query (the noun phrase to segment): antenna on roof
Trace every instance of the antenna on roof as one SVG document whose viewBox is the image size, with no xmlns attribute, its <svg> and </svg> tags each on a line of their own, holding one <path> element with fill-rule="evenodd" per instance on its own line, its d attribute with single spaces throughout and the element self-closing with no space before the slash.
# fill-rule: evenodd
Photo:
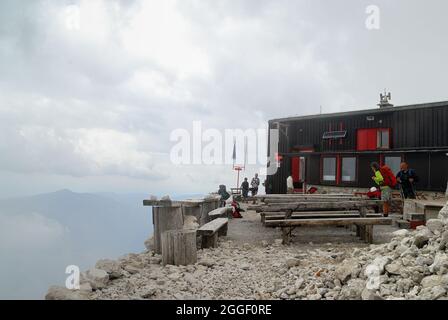
<svg viewBox="0 0 448 320">
<path fill-rule="evenodd" d="M 382 92 L 380 95 L 380 103 L 377 105 L 381 108 L 389 107 L 393 107 L 393 104 L 390 103 L 391 98 L 391 94 L 389 91 L 388 94 L 385 88 L 384 90 L 384 95 Z"/>
</svg>

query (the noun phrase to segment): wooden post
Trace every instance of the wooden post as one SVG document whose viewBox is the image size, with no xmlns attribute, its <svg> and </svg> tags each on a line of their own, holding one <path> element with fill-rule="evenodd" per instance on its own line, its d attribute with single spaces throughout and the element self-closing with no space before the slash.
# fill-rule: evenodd
<svg viewBox="0 0 448 320">
<path fill-rule="evenodd" d="M 367 243 L 372 244 L 373 242 L 373 231 L 374 225 L 366 225 L 365 228 L 365 239 L 364 239 Z"/>
<path fill-rule="evenodd" d="M 289 245 L 291 241 L 291 235 L 293 228 L 287 227 L 283 227 L 282 230 L 282 241 L 284 245 Z"/>
<path fill-rule="evenodd" d="M 181 206 L 168 206 L 164 207 L 152 207 L 153 213 L 154 235 L 154 249 L 155 253 L 160 254 L 162 253 L 162 242 L 161 237 L 163 232 L 170 230 L 177 230 L 183 228 L 183 215 Z"/>
<path fill-rule="evenodd" d="M 178 265 L 188 265 L 193 264 L 197 262 L 196 232 L 195 230 L 171 230 L 165 231 L 162 235 L 162 261 L 163 265 L 169 264 Z"/>
</svg>

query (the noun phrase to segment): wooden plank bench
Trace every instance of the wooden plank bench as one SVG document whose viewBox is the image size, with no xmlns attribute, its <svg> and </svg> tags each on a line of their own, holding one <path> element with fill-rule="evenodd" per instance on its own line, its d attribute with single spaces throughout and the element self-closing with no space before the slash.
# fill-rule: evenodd
<svg viewBox="0 0 448 320">
<path fill-rule="evenodd" d="M 372 207 L 382 205 L 382 201 L 376 200 L 368 200 L 348 201 L 343 200 L 339 201 L 335 201 L 325 202 L 325 201 L 307 202 L 278 203 L 262 206 L 255 208 L 257 212 L 267 212 L 308 211 L 324 210 L 329 209 L 352 210 L 359 209 L 367 207 Z"/>
<path fill-rule="evenodd" d="M 291 233 L 296 227 L 305 226 L 311 227 L 312 226 L 318 227 L 325 226 L 344 226 L 355 225 L 357 228 L 357 233 L 361 239 L 369 243 L 373 243 L 373 225 L 388 225 L 392 224 L 392 218 L 381 218 L 359 217 L 357 218 L 336 218 L 314 219 L 295 219 L 273 220 L 265 221 L 266 227 L 280 227 L 282 231 L 283 244 L 289 244 L 291 240 Z"/>
<path fill-rule="evenodd" d="M 213 248 L 217 247 L 218 236 L 223 236 L 227 235 L 228 225 L 228 218 L 218 218 L 208 223 L 203 225 L 197 230 L 197 234 L 201 236 L 201 248 Z"/>
<path fill-rule="evenodd" d="M 312 202 L 321 201 L 325 202 L 342 201 L 340 200 L 347 201 L 353 201 L 364 200 L 363 198 L 355 196 L 351 197 L 323 197 L 301 198 L 297 199 L 291 198 L 272 198 L 270 199 L 268 198 L 263 201 L 266 204 L 289 203 L 304 202 Z"/>
<path fill-rule="evenodd" d="M 232 207 L 228 206 L 230 207 L 221 207 L 211 211 L 208 214 L 210 221 L 212 221 L 218 218 L 230 218 L 231 216 L 232 211 Z"/>
<path fill-rule="evenodd" d="M 297 213 L 292 215 L 289 219 L 315 219 L 336 218 L 357 218 L 361 217 L 359 213 L 353 213 L 331 214 L 307 214 Z M 285 217 L 284 216 L 274 215 L 267 215 L 264 217 L 264 221 L 279 220 L 285 219 Z M 366 215 L 366 217 L 374 218 L 378 218 L 382 217 L 382 214 L 372 213 Z"/>
<path fill-rule="evenodd" d="M 355 214 L 360 215 L 360 211 L 356 210 L 346 210 L 342 211 L 317 211 L 295 212 L 291 212 L 292 216 L 290 217 L 301 215 L 314 215 L 318 216 L 321 215 L 325 215 L 330 217 L 333 215 L 351 214 Z M 284 212 L 262 212 L 258 213 L 260 214 L 261 221 L 264 225 L 265 220 L 277 220 L 274 218 L 266 219 L 266 217 L 278 217 L 278 219 L 286 218 L 286 213 Z"/>
</svg>

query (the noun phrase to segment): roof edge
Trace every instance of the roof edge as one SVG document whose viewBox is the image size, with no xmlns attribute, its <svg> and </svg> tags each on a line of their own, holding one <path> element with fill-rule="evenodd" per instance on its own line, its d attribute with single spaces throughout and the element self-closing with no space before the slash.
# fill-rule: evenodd
<svg viewBox="0 0 448 320">
<path fill-rule="evenodd" d="M 448 100 L 442 101 L 436 102 L 415 104 L 409 105 L 405 105 L 383 108 L 368 109 L 364 109 L 351 111 L 346 111 L 331 113 L 323 114 L 319 114 L 299 116 L 293 116 L 289 117 L 279 118 L 268 120 L 269 123 L 276 122 L 294 121 L 301 120 L 313 119 L 324 118 L 336 117 L 350 115 L 375 114 L 414 109 L 431 108 L 448 106 Z"/>
</svg>

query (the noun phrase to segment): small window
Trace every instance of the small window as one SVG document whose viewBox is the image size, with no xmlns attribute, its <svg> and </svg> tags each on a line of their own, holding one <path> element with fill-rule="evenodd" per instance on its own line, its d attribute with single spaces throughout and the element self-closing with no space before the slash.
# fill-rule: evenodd
<svg viewBox="0 0 448 320">
<path fill-rule="evenodd" d="M 326 181 L 336 181 L 336 158 L 331 157 L 333 158 L 325 157 L 327 158 L 323 158 L 323 180 Z"/>
<path fill-rule="evenodd" d="M 322 139 L 326 140 L 331 139 L 335 139 L 346 138 L 347 134 L 347 131 L 329 131 L 324 133 Z"/>
<path fill-rule="evenodd" d="M 389 130 L 387 129 L 379 129 L 377 132 L 377 147 L 380 149 L 389 149 L 390 147 L 390 142 L 389 144 L 390 139 Z"/>
<path fill-rule="evenodd" d="M 356 180 L 356 164 L 357 162 L 355 157 L 345 157 L 343 158 L 342 159 L 342 181 L 345 182 L 355 182 Z"/>
<path fill-rule="evenodd" d="M 395 175 L 400 171 L 400 165 L 402 161 L 402 158 L 399 156 L 386 156 L 385 159 L 385 163 L 392 171 Z"/>
</svg>

